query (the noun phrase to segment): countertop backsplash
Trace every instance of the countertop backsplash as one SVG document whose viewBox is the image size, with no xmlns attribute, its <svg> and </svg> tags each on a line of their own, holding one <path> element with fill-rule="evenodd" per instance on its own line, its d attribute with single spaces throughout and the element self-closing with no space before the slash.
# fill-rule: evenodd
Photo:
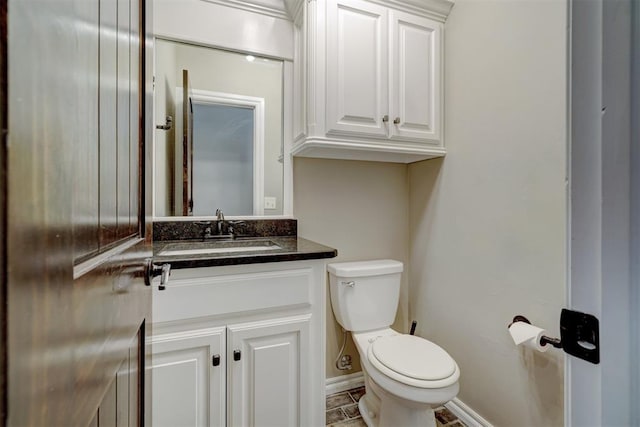
<svg viewBox="0 0 640 427">
<path fill-rule="evenodd" d="M 195 220 L 191 221 L 155 221 L 153 224 L 153 241 L 160 241 L 193 240 L 202 239 L 206 228 L 209 227 L 213 230 L 217 230 L 217 220 Z M 240 220 L 244 223 L 237 228 L 238 232 L 238 237 L 269 237 L 274 236 L 289 237 L 293 237 L 297 236 L 297 219 L 245 219 L 247 220 Z M 236 221 L 232 219 L 223 221 L 225 223 Z"/>
</svg>

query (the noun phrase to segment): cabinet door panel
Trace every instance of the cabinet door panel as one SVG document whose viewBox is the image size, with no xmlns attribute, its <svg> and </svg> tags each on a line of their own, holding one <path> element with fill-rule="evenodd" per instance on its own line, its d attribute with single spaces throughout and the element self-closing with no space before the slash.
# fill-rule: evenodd
<svg viewBox="0 0 640 427">
<path fill-rule="evenodd" d="M 388 131 L 382 117 L 387 114 L 387 12 L 385 8 L 358 0 L 328 1 L 327 76 L 327 132 L 371 136 L 386 137 Z"/>
<path fill-rule="evenodd" d="M 220 366 L 212 366 L 212 356 L 218 354 L 224 357 L 225 328 L 216 328 L 200 331 L 171 334 L 154 337 L 152 341 L 153 362 L 152 369 L 152 425 L 172 427 L 177 426 L 225 426 L 225 359 L 221 357 Z"/>
<path fill-rule="evenodd" d="M 229 426 L 292 426 L 311 425 L 308 406 L 309 394 L 308 380 L 309 360 L 309 315 L 264 322 L 228 326 L 228 340 L 229 379 L 228 384 Z M 241 351 L 241 360 L 234 360 L 234 353 L 237 349 Z"/>
<path fill-rule="evenodd" d="M 392 63 L 390 68 L 391 76 L 390 98 L 391 102 L 390 116 L 390 134 L 392 138 L 431 140 L 439 144 L 440 134 L 440 41 L 441 25 L 428 19 L 399 12 L 393 10 L 390 16 L 392 27 L 390 44 Z M 397 118 L 399 123 L 392 122 Z"/>
</svg>

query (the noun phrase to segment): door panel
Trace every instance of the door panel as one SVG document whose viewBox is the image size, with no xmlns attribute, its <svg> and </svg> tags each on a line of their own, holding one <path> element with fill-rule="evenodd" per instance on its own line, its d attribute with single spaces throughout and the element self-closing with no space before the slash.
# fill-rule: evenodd
<svg viewBox="0 0 640 427">
<path fill-rule="evenodd" d="M 328 1 L 327 80 L 327 133 L 358 134 L 386 137 L 387 131 L 383 116 L 387 114 L 387 13 L 386 8 L 358 0 Z"/>
<path fill-rule="evenodd" d="M 100 30 L 99 41 L 100 45 L 99 70 L 99 145 L 100 205 L 100 245 L 104 246 L 117 241 L 117 194 L 118 190 L 117 183 L 117 126 L 113 124 L 117 123 L 117 78 L 118 74 L 117 61 L 117 0 L 105 0 L 100 3 Z"/>
<path fill-rule="evenodd" d="M 183 88 L 182 92 L 183 98 L 182 102 L 183 116 L 183 138 L 182 151 L 183 155 L 182 172 L 182 193 L 183 197 L 182 204 L 182 215 L 186 216 L 193 215 L 193 116 L 192 93 L 191 85 L 188 70 L 183 70 Z"/>
<path fill-rule="evenodd" d="M 437 144 L 440 137 L 440 85 L 440 46 L 441 24 L 428 19 L 392 10 L 390 17 L 392 28 L 390 45 L 392 60 L 390 69 L 391 75 L 390 98 L 391 102 L 390 119 L 390 134 L 392 138 L 432 140 Z"/>
<path fill-rule="evenodd" d="M 98 60 L 99 40 L 99 31 L 87 31 L 84 36 L 78 40 L 78 49 L 84 53 L 84 60 L 79 62 L 79 66 L 76 70 L 77 75 L 82 77 L 75 79 L 79 104 L 78 119 L 84 124 L 77 129 L 77 137 L 83 143 L 75 145 L 70 155 L 74 156 L 75 176 L 73 180 L 73 194 L 83 194 L 83 197 L 73 197 L 73 218 L 74 254 L 76 259 L 85 258 L 98 251 L 99 247 L 99 170 L 97 166 L 99 162 L 99 130 L 98 126 L 99 64 Z M 99 19 L 99 5 L 97 1 L 83 3 L 82 8 L 77 8 L 83 19 L 97 26 Z"/>
<path fill-rule="evenodd" d="M 130 0 L 130 42 L 129 57 L 130 69 L 129 112 L 129 206 L 129 228 L 131 235 L 139 232 L 141 182 L 140 177 L 141 169 L 139 159 L 143 156 L 139 142 L 142 138 L 142 122 L 143 118 L 140 94 L 142 61 L 140 42 L 141 38 L 140 11 L 140 0 Z"/>
<path fill-rule="evenodd" d="M 228 394 L 229 406 L 229 426 L 292 426 L 311 425 L 310 418 L 301 414 L 310 414 L 308 408 L 300 406 L 308 401 L 308 384 L 307 373 L 309 366 L 309 315 L 266 322 L 260 322 L 229 326 L 227 356 L 229 367 Z M 234 360 L 234 352 L 240 350 L 240 360 Z"/>
<path fill-rule="evenodd" d="M 116 383 L 116 427 L 125 427 L 129 426 L 129 416 L 130 390 L 129 386 L 130 378 L 130 368 L 131 364 L 130 354 L 122 363 L 117 371 L 115 385 Z M 99 427 L 103 427 L 101 423 Z"/>
<path fill-rule="evenodd" d="M 130 192 L 131 188 L 129 160 L 130 156 L 130 104 L 130 40 L 131 36 L 130 25 L 130 0 L 117 0 L 117 122 L 117 159 L 118 163 L 117 172 L 117 195 L 118 237 L 122 238 L 131 235 L 130 218 Z"/>
<path fill-rule="evenodd" d="M 117 406 L 118 402 L 117 397 L 117 385 L 116 381 L 113 381 L 100 405 L 97 413 L 98 415 L 98 427 L 117 427 Z"/>
<path fill-rule="evenodd" d="M 140 358 L 139 350 L 141 349 L 140 340 L 144 333 L 142 327 L 138 334 L 132 341 L 130 350 L 122 361 L 110 386 L 100 405 L 94 418 L 89 425 L 92 427 L 128 427 L 141 426 L 140 413 L 142 390 L 139 386 L 141 382 L 140 372 L 144 372 L 138 369 Z"/>
<path fill-rule="evenodd" d="M 200 331 L 154 336 L 152 342 L 153 365 L 151 367 L 153 379 L 153 427 L 164 426 L 168 427 L 181 426 L 225 426 L 226 402 L 225 396 L 226 364 L 224 359 L 225 339 L 225 328 L 214 328 Z M 219 365 L 213 367 L 212 358 L 215 354 L 220 356 Z"/>
<path fill-rule="evenodd" d="M 600 321 L 600 364 L 596 366 L 567 355 L 565 406 L 565 425 L 638 425 L 638 395 L 633 382 L 638 362 L 631 346 L 637 335 L 630 320 L 632 315 L 635 279 L 631 274 L 637 272 L 637 241 L 637 170 L 637 142 L 630 135 L 635 104 L 631 89 L 638 73 L 631 73 L 632 53 L 635 47 L 632 18 L 640 22 L 639 12 L 629 1 L 611 2 L 599 0 L 591 2 L 573 2 L 570 14 L 571 26 L 570 107 L 570 186 L 571 208 L 569 212 L 570 274 L 567 292 L 569 308 L 595 315 Z"/>
<path fill-rule="evenodd" d="M 78 206 L 96 195 L 76 183 L 89 168 L 85 162 L 93 161 L 93 173 L 106 164 L 82 151 L 100 139 L 100 154 L 113 151 L 116 139 L 102 138 L 106 129 L 117 129 L 117 118 L 97 111 L 105 105 L 94 96 L 105 92 L 93 85 L 96 81 L 115 92 L 113 71 L 98 53 L 98 43 L 105 40 L 105 55 L 113 50 L 114 40 L 105 37 L 107 25 L 102 26 L 98 9 L 113 18 L 112 0 L 70 0 L 62 2 L 45 2 L 34 0 L 9 0 L 9 95 L 9 141 L 11 145 L 8 173 L 8 226 L 6 238 L 8 243 L 7 307 L 8 343 L 8 426 L 41 425 L 53 426 L 86 425 L 92 423 L 123 362 L 130 357 L 130 345 L 150 316 L 151 295 L 143 280 L 145 260 L 151 256 L 151 233 L 135 235 L 108 254 L 92 258 L 78 268 L 73 248 L 89 247 L 96 243 L 83 241 L 85 218 Z M 126 174 L 128 179 L 130 160 L 139 165 L 139 158 L 131 159 L 127 141 Z M 126 186 L 127 201 L 132 191 L 140 200 L 141 190 Z M 137 392 L 137 406 L 144 404 L 142 387 Z M 128 78 L 129 67 L 121 69 L 124 81 Z M 95 74 L 107 69 L 104 80 Z M 134 379 L 139 384 L 144 383 L 141 374 Z M 126 99 L 129 104 L 130 95 L 127 82 Z M 140 229 L 150 230 L 150 224 L 145 223 Z M 139 355 L 134 366 L 145 359 Z M 144 148 L 144 141 L 137 141 L 138 147 Z M 127 417 L 135 408 L 127 407 Z M 136 417 L 141 420 L 143 412 L 138 411 Z M 129 120 L 129 109 L 124 120 Z M 101 184 L 106 176 L 100 175 Z"/>
</svg>

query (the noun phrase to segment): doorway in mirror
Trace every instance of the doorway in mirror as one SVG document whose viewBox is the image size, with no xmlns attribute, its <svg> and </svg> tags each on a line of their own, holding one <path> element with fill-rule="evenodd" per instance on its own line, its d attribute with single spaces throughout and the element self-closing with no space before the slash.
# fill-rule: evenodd
<svg viewBox="0 0 640 427">
<path fill-rule="evenodd" d="M 231 96 L 217 98 L 222 102 L 217 104 L 212 93 L 208 98 L 209 102 L 202 102 L 202 97 L 197 97 L 193 103 L 193 216 L 211 216 L 217 209 L 221 209 L 225 214 L 235 216 L 264 215 L 264 178 L 261 166 L 264 150 L 261 146 L 264 140 L 262 120 L 255 120 L 256 116 L 260 117 L 263 113 L 263 100 L 247 101 L 238 100 L 237 104 L 222 103 Z"/>
</svg>

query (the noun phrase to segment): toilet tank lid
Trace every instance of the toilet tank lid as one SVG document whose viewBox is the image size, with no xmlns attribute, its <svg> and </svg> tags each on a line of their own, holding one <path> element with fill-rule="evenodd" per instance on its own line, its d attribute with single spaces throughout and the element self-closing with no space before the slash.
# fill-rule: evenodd
<svg viewBox="0 0 640 427">
<path fill-rule="evenodd" d="M 326 266 L 330 274 L 341 277 L 358 277 L 400 273 L 403 271 L 403 263 L 395 260 L 383 259 L 385 260 L 377 260 L 350 262 L 331 263 Z"/>
</svg>

